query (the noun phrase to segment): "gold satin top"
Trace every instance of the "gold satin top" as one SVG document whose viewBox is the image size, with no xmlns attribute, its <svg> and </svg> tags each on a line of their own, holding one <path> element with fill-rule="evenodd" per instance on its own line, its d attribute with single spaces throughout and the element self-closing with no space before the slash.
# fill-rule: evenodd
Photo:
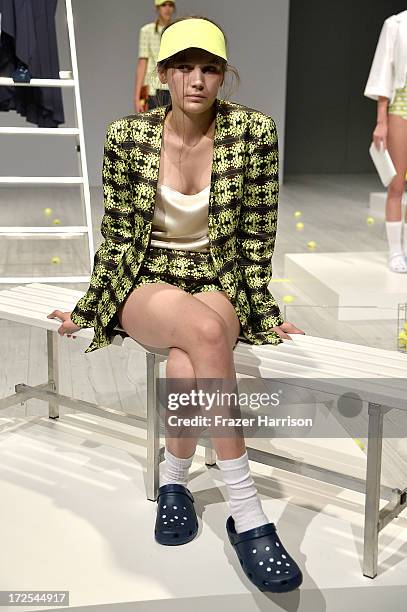
<svg viewBox="0 0 407 612">
<path fill-rule="evenodd" d="M 156 202 L 152 224 L 151 241 L 151 246 L 176 249 L 209 252 L 208 221 L 210 184 L 199 193 L 190 195 L 183 194 L 166 185 L 159 184 L 157 188 Z"/>
</svg>

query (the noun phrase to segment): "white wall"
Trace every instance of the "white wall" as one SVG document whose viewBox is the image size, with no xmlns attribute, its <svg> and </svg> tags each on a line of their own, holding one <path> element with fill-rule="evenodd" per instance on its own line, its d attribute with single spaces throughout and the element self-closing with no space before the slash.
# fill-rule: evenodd
<svg viewBox="0 0 407 612">
<path fill-rule="evenodd" d="M 89 172 L 91 185 L 100 185 L 104 135 L 107 124 L 113 119 L 133 113 L 132 97 L 138 46 L 138 31 L 142 25 L 154 19 L 154 0 L 101 0 L 93 1 L 73 0 L 81 91 Z M 187 14 L 202 14 L 215 20 L 225 29 L 229 42 L 229 60 L 239 71 L 242 85 L 230 98 L 271 115 L 276 121 L 279 134 L 281 162 L 283 168 L 287 52 L 289 0 L 204 0 L 178 0 L 176 17 Z M 78 171 L 73 143 L 68 137 L 10 136 L 1 135 L 0 139 L 1 175 L 76 175 Z M 64 0 L 58 0 L 57 24 L 61 69 L 69 69 L 67 38 L 64 20 Z M 0 113 L 0 125 L 29 126 L 26 120 L 13 113 Z M 64 94 L 66 121 L 65 126 L 73 125 L 72 92 L 66 90 Z"/>
</svg>

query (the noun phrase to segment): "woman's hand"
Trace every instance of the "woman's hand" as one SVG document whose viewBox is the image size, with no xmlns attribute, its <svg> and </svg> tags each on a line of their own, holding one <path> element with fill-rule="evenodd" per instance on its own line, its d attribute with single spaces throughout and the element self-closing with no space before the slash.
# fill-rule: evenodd
<svg viewBox="0 0 407 612">
<path fill-rule="evenodd" d="M 135 113 L 140 113 L 144 112 L 144 104 L 140 99 L 136 98 L 134 100 L 134 107 Z"/>
<path fill-rule="evenodd" d="M 304 331 L 298 328 L 292 323 L 288 321 L 284 321 L 280 326 L 273 327 L 272 330 L 276 332 L 281 338 L 290 339 L 290 335 L 289 337 L 288 334 L 293 334 L 298 333 L 306 335 Z"/>
<path fill-rule="evenodd" d="M 386 150 L 387 148 L 387 133 L 388 131 L 387 122 L 381 122 L 380 120 L 377 124 L 375 129 L 373 133 L 373 141 L 375 146 L 377 150 L 380 150 L 380 145 L 382 141 L 383 144 L 383 149 Z"/>
<path fill-rule="evenodd" d="M 55 310 L 46 317 L 48 318 L 57 318 L 62 321 L 62 325 L 58 328 L 58 332 L 62 337 L 66 333 L 69 338 L 75 332 L 82 329 L 72 322 L 70 316 L 71 312 L 63 312 L 59 310 Z M 73 338 L 77 338 L 74 335 Z"/>
</svg>

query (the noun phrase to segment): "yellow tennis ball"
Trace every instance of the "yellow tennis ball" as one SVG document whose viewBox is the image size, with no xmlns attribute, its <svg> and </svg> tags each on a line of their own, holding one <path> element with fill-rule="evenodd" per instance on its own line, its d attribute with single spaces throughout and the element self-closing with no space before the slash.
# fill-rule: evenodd
<svg viewBox="0 0 407 612">
<path fill-rule="evenodd" d="M 58 225 L 61 223 L 60 219 L 57 218 L 53 220 L 53 224 Z"/>
<path fill-rule="evenodd" d="M 283 297 L 283 301 L 286 303 L 290 303 L 294 301 L 294 297 L 291 295 L 286 295 Z"/>
<path fill-rule="evenodd" d="M 407 330 L 407 321 L 405 321 L 403 325 L 403 328 L 406 332 Z"/>
<path fill-rule="evenodd" d="M 47 207 L 43 209 L 43 212 L 45 216 L 50 216 L 52 213 L 52 209 Z"/>
<path fill-rule="evenodd" d="M 366 218 L 366 223 L 369 225 L 373 225 L 375 223 L 375 219 L 372 217 L 370 216 Z"/>
<path fill-rule="evenodd" d="M 300 222 L 296 223 L 296 226 L 297 230 L 301 231 L 304 227 L 304 223 L 303 222 Z"/>
<path fill-rule="evenodd" d="M 302 216 L 302 212 L 300 211 L 295 211 L 294 216 L 294 217 L 298 218 Z"/>
<path fill-rule="evenodd" d="M 51 260 L 52 264 L 59 264 L 61 261 L 60 257 L 58 256 L 53 256 Z"/>
<path fill-rule="evenodd" d="M 354 439 L 355 442 L 361 450 L 364 450 L 365 448 L 365 446 L 361 440 L 357 438 Z"/>
<path fill-rule="evenodd" d="M 317 243 L 314 241 L 309 241 L 307 244 L 308 248 L 311 249 L 315 249 L 317 247 Z"/>
<path fill-rule="evenodd" d="M 407 347 L 407 336 L 406 332 L 402 331 L 403 332 L 400 332 L 398 336 L 399 344 L 402 346 Z"/>
</svg>

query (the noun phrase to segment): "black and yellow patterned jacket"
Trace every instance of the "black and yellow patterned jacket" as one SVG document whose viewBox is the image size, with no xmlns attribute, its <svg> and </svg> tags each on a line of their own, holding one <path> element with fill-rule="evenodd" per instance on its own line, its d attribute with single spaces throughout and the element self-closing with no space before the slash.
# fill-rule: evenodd
<svg viewBox="0 0 407 612">
<path fill-rule="evenodd" d="M 268 288 L 272 275 L 272 260 L 277 224 L 279 181 L 278 183 L 278 143 L 275 122 L 268 115 L 240 104 L 217 98 L 216 103 L 216 117 L 208 221 L 208 234 L 210 251 L 221 285 L 239 314 L 244 340 L 251 344 L 278 344 L 283 341 L 271 328 L 284 322 L 276 302 Z M 158 179 L 164 119 L 170 109 L 169 105 L 113 121 L 108 127 L 105 144 L 103 167 L 103 187 L 105 211 L 101 226 L 104 241 L 95 254 L 93 270 L 88 290 L 78 302 L 71 314 L 72 321 L 80 327 L 94 327 L 94 338 L 85 353 L 110 345 L 114 327 L 118 325 L 117 310 L 130 291 L 150 241 Z"/>
</svg>

